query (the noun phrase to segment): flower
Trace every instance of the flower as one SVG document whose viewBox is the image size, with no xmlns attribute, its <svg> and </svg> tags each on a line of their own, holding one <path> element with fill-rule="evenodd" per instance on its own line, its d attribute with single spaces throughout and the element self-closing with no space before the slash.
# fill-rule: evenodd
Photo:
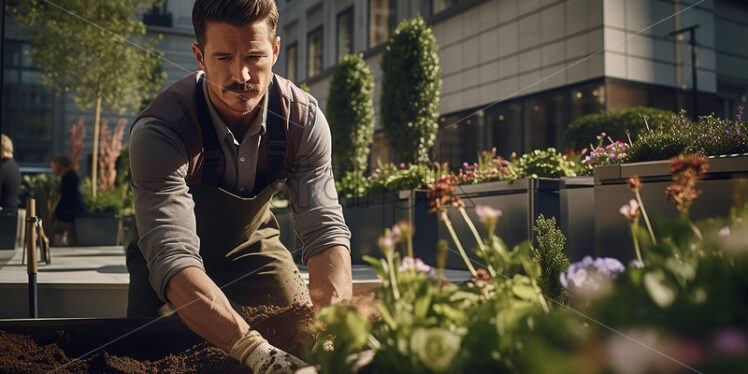
<svg viewBox="0 0 748 374">
<path fill-rule="evenodd" d="M 419 258 L 413 258 L 409 256 L 405 256 L 403 259 L 401 264 L 398 269 L 399 272 L 413 271 L 417 273 L 421 273 L 433 278 L 437 274 L 434 268 L 426 264 Z"/>
<path fill-rule="evenodd" d="M 414 331 L 410 342 L 411 348 L 424 366 L 431 370 L 436 372 L 447 371 L 451 365 L 454 358 L 458 352 L 461 344 L 461 338 L 460 336 L 442 328 L 436 327 L 432 328 L 420 328 Z"/>
<path fill-rule="evenodd" d="M 635 199 L 631 199 L 628 204 L 622 205 L 619 211 L 629 222 L 634 223 L 639 218 L 640 212 L 639 205 Z"/>
<path fill-rule="evenodd" d="M 489 273 L 484 269 L 483 268 L 479 268 L 478 270 L 477 268 L 476 274 L 474 278 L 477 281 L 490 281 L 491 277 Z"/>
<path fill-rule="evenodd" d="M 640 179 L 637 175 L 633 175 L 627 179 L 628 188 L 634 192 L 635 192 L 641 189 L 642 187 L 642 183 Z"/>
<path fill-rule="evenodd" d="M 606 293 L 612 286 L 612 280 L 625 270 L 624 265 L 618 260 L 614 258 L 601 257 L 594 259 L 590 256 L 586 256 L 580 261 L 570 264 L 568 270 L 560 275 L 560 281 L 563 286 L 571 296 L 586 299 L 596 298 Z"/>
<path fill-rule="evenodd" d="M 479 219 L 481 223 L 487 224 L 491 221 L 496 222 L 500 216 L 501 217 L 503 213 L 500 209 L 495 209 L 490 206 L 484 205 L 476 205 L 475 212 Z"/>
<path fill-rule="evenodd" d="M 389 229 L 385 229 L 385 235 L 378 238 L 377 244 L 381 251 L 385 254 L 389 253 L 390 252 L 394 249 L 395 243 L 392 239 L 392 237 Z"/>
</svg>

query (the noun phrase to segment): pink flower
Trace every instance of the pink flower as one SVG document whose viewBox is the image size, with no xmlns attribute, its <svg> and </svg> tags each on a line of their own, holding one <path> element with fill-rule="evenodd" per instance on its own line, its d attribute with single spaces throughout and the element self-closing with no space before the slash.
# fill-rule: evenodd
<svg viewBox="0 0 748 374">
<path fill-rule="evenodd" d="M 614 153 L 610 153 L 610 157 L 612 158 L 616 158 L 616 154 Z"/>
<path fill-rule="evenodd" d="M 602 132 L 600 135 L 603 137 L 606 137 L 607 135 L 607 133 L 606 132 Z"/>
<path fill-rule="evenodd" d="M 503 214 L 501 210 L 492 208 L 492 207 L 485 205 L 476 205 L 475 210 L 476 215 L 479 217 L 480 222 L 486 224 L 490 222 L 495 222 Z"/>
<path fill-rule="evenodd" d="M 638 202 L 632 198 L 627 205 L 623 205 L 618 211 L 631 222 L 633 223 L 638 217 L 640 213 L 639 208 Z"/>
<path fill-rule="evenodd" d="M 399 168 L 405 168 L 406 166 L 407 165 L 403 162 L 401 162 L 399 166 L 401 167 Z"/>
</svg>

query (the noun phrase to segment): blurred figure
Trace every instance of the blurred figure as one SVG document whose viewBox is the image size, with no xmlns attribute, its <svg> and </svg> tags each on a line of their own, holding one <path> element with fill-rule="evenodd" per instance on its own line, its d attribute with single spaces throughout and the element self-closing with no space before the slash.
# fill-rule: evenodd
<svg viewBox="0 0 748 374">
<path fill-rule="evenodd" d="M 83 199 L 78 175 L 71 168 L 71 161 L 66 155 L 57 155 L 52 158 L 50 165 L 55 176 L 61 177 L 60 192 L 60 200 L 53 213 L 53 217 L 57 222 L 58 226 L 54 238 L 54 245 L 73 245 L 77 242 L 74 224 L 75 216 L 83 211 Z"/>
<path fill-rule="evenodd" d="M 21 181 L 21 176 L 18 165 L 13 158 L 13 144 L 10 138 L 3 133 L 1 136 L 1 153 L 0 174 L 0 210 L 4 214 L 16 214 L 18 207 L 18 198 L 20 193 Z"/>
</svg>

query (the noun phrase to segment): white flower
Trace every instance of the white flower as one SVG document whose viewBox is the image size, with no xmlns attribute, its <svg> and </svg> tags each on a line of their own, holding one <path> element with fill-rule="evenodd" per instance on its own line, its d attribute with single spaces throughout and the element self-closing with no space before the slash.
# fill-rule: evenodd
<svg viewBox="0 0 748 374">
<path fill-rule="evenodd" d="M 484 205 L 476 205 L 475 210 L 476 215 L 479 217 L 480 222 L 485 224 L 489 222 L 495 222 L 502 215 L 502 211 L 498 209 L 495 209 L 490 206 Z"/>
</svg>

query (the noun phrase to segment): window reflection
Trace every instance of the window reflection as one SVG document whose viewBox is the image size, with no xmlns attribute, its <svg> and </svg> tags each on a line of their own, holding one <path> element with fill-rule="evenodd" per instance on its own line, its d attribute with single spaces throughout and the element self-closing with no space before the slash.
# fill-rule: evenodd
<svg viewBox="0 0 748 374">
<path fill-rule="evenodd" d="M 390 32 L 395 26 L 396 18 L 396 0 L 369 0 L 369 37 L 368 35 L 369 48 L 374 47 L 385 42 L 389 38 Z"/>
<path fill-rule="evenodd" d="M 322 48 L 323 48 L 322 32 L 323 30 L 321 26 L 308 34 L 308 59 L 307 78 L 320 74 L 322 70 L 323 54 Z"/>
<path fill-rule="evenodd" d="M 297 82 L 297 44 L 294 42 L 287 47 L 286 52 L 286 78 L 293 82 Z"/>
<path fill-rule="evenodd" d="M 351 7 L 339 14 L 337 18 L 337 44 L 336 48 L 337 52 L 337 61 L 340 61 L 344 56 L 353 52 L 353 8 Z"/>
</svg>

